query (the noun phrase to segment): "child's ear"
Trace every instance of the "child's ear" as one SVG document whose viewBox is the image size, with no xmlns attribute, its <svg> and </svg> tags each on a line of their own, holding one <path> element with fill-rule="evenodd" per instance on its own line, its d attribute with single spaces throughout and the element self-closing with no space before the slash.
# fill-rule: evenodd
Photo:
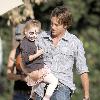
<svg viewBox="0 0 100 100">
<path fill-rule="evenodd" d="M 26 35 L 27 33 L 25 30 L 24 34 Z"/>
</svg>

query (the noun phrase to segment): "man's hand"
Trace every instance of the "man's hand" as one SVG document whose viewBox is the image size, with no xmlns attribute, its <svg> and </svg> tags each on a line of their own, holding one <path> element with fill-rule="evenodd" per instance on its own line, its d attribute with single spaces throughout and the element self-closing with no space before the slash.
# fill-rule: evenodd
<svg viewBox="0 0 100 100">
<path fill-rule="evenodd" d="M 23 74 L 21 75 L 20 76 L 22 81 L 25 81 L 26 76 L 27 77 L 25 74 Z"/>
<path fill-rule="evenodd" d="M 81 75 L 81 79 L 83 88 L 83 93 L 84 97 L 83 100 L 90 100 L 89 97 L 89 82 L 88 73 L 84 73 Z"/>
</svg>

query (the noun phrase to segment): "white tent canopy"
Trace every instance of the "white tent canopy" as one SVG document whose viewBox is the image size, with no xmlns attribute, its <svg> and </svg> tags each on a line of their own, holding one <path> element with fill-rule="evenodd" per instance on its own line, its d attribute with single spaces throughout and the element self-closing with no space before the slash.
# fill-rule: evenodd
<svg viewBox="0 0 100 100">
<path fill-rule="evenodd" d="M 0 16 L 7 12 L 8 11 L 14 8 L 23 4 L 22 0 L 0 0 Z"/>
</svg>

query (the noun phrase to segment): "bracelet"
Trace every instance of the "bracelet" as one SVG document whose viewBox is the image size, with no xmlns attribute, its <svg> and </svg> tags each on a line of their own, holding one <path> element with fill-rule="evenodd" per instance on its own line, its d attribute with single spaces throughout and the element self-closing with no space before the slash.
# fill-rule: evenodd
<svg viewBox="0 0 100 100">
<path fill-rule="evenodd" d="M 90 98 L 88 97 L 84 97 L 83 100 L 90 100 Z"/>
</svg>

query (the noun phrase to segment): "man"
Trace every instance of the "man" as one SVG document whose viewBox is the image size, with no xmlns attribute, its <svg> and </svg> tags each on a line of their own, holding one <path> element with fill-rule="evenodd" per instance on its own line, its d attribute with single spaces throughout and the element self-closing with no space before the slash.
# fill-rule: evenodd
<svg viewBox="0 0 100 100">
<path fill-rule="evenodd" d="M 62 6 L 60 6 L 56 8 L 52 11 L 51 18 L 51 32 L 45 33 L 47 32 L 42 32 L 44 33 L 40 36 L 39 41 L 41 47 L 44 48 L 44 54 L 45 62 L 51 65 L 50 66 L 50 67 L 55 76 L 59 79 L 59 83 L 58 86 L 54 92 L 51 98 L 51 100 L 70 100 L 71 98 L 71 92 L 75 90 L 75 86 L 73 82 L 73 67 L 74 63 L 76 64 L 76 68 L 78 72 L 80 75 L 82 83 L 83 89 L 83 100 L 90 100 L 89 97 L 89 86 L 88 69 L 86 63 L 86 59 L 84 55 L 85 54 L 82 42 L 78 39 L 75 35 L 71 34 L 67 31 L 71 25 L 72 20 L 72 16 L 70 12 L 67 7 Z M 44 89 L 43 86 L 39 86 L 42 88 L 38 88 L 36 92 L 36 100 L 41 100 L 42 92 L 43 92 L 42 90 Z"/>
<path fill-rule="evenodd" d="M 20 48 L 19 44 L 22 39 L 23 39 L 23 35 L 22 33 L 24 25 L 25 24 L 19 24 L 16 28 L 15 36 L 16 42 L 14 42 L 14 44 L 13 48 L 10 53 L 9 55 L 8 62 L 7 71 L 7 75 L 9 80 L 14 80 L 14 86 L 13 90 L 14 88 L 12 100 L 27 100 L 30 98 L 31 90 L 31 86 L 30 88 L 24 80 L 26 76 L 24 75 L 22 71 L 19 62 L 20 64 L 20 60 L 19 56 L 20 52 Z M 15 71 L 16 69 L 16 73 Z"/>
</svg>

